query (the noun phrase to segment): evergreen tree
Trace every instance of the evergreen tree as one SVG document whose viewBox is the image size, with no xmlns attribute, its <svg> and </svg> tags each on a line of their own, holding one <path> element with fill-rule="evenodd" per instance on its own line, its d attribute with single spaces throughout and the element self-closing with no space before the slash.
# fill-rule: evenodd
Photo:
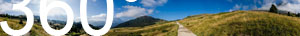
<svg viewBox="0 0 300 36">
<path fill-rule="evenodd" d="M 278 9 L 277 8 L 273 3 L 269 11 L 269 12 L 278 13 Z"/>
<path fill-rule="evenodd" d="M 299 14 L 298 12 L 297 17 L 300 17 L 300 13 Z"/>
<path fill-rule="evenodd" d="M 292 13 L 288 12 L 288 16 L 291 16 L 291 14 Z"/>
<path fill-rule="evenodd" d="M 23 20 L 21 19 L 20 18 L 19 24 L 23 24 Z"/>
</svg>

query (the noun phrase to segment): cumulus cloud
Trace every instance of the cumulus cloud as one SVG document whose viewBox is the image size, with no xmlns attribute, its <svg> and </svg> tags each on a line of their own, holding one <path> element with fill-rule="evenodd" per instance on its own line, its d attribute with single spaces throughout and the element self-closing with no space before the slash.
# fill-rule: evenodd
<svg viewBox="0 0 300 36">
<path fill-rule="evenodd" d="M 257 9 L 260 10 L 269 10 L 272 4 L 275 4 L 276 6 L 275 2 L 277 1 L 273 0 L 263 0 L 263 3 L 261 7 Z"/>
<path fill-rule="evenodd" d="M 291 11 L 293 13 L 299 13 L 300 11 L 300 6 L 299 8 L 300 4 L 300 0 L 278 0 L 277 1 L 279 1 L 281 2 L 276 2 L 276 1 L 276 0 L 269 0 L 265 0 L 264 3 L 266 4 L 262 5 L 262 7 L 258 9 L 266 10 L 270 10 L 269 9 L 273 3 L 274 4 L 278 6 L 276 7 L 280 10 Z M 275 3 L 279 3 L 280 5 L 275 4 Z"/>
<path fill-rule="evenodd" d="M 249 5 L 250 4 L 246 5 L 241 5 L 244 4 L 248 4 L 246 3 L 239 3 L 237 4 L 231 9 L 228 11 L 239 10 L 246 10 L 244 9 L 249 10 L 269 10 L 272 4 L 277 5 L 277 7 L 279 10 L 290 11 L 294 13 L 299 13 L 300 11 L 300 6 L 299 8 L 300 4 L 300 0 L 253 0 L 253 2 Z M 234 0 L 228 0 L 229 2 L 233 1 L 231 2 L 237 2 Z M 258 5 L 257 4 L 261 6 L 259 7 L 255 6 Z M 244 0 L 246 1 L 248 0 Z M 254 5 L 251 5 L 252 4 Z"/>
<path fill-rule="evenodd" d="M 235 3 L 235 5 L 230 9 L 229 10 L 229 11 L 240 10 L 244 10 L 257 9 L 257 5 L 261 5 L 263 2 L 262 1 L 264 0 L 227 0 L 228 2 Z"/>
<path fill-rule="evenodd" d="M 48 16 L 55 16 L 66 15 L 68 13 L 64 12 L 66 11 L 61 8 L 52 8 L 54 9 L 50 9 L 49 13 L 48 11 Z"/>
<path fill-rule="evenodd" d="M 0 0 L 0 12 L 2 12 L 2 13 L 6 11 L 8 11 L 12 9 L 12 3 L 6 2 L 3 1 L 5 0 Z"/>
<path fill-rule="evenodd" d="M 88 23 L 96 26 L 100 26 L 105 24 L 106 18 L 106 14 L 97 14 L 99 15 L 87 16 Z M 81 22 L 81 18 L 79 17 L 75 17 L 74 20 L 76 22 Z"/>
<path fill-rule="evenodd" d="M 147 9 L 135 6 L 124 6 L 122 7 L 127 9 L 127 10 L 123 12 L 119 13 L 116 14 L 116 16 L 117 18 L 122 17 L 136 17 L 143 16 L 151 14 L 154 10 L 152 9 Z"/>
<path fill-rule="evenodd" d="M 106 20 L 106 14 L 100 14 L 91 16 L 86 17 L 89 19 L 87 19 L 89 24 L 91 24 L 95 26 L 101 26 L 105 24 Z M 114 18 L 113 21 L 112 27 L 116 26 L 121 23 L 124 22 L 122 19 L 118 18 Z M 74 21 L 77 22 L 81 22 L 80 18 L 81 19 L 80 17 L 76 17 Z"/>
<path fill-rule="evenodd" d="M 19 11 L 17 10 L 12 10 L 13 4 L 17 4 L 23 1 L 24 0 L 0 0 L 0 14 L 3 13 L 7 13 L 9 11 Z M 28 5 L 31 4 L 38 5 L 34 3 L 39 2 L 39 0 L 31 0 L 31 1 Z M 30 10 L 35 11 L 33 9 Z M 15 13 L 18 14 L 20 13 Z M 30 6 L 31 6 L 32 5 L 30 5 Z M 27 7 L 28 7 L 29 6 L 27 6 Z M 35 12 L 34 11 L 34 13 L 35 13 Z"/>
<path fill-rule="evenodd" d="M 231 9 L 229 11 L 242 10 L 246 10 L 250 8 L 249 6 L 237 5 L 236 5 Z"/>
<path fill-rule="evenodd" d="M 128 10 L 126 10 L 116 14 L 116 18 L 127 17 L 134 17 L 135 18 L 136 17 L 148 15 L 153 13 L 154 11 L 155 10 L 150 8 L 156 8 L 154 7 L 162 5 L 166 3 L 167 3 L 168 0 L 143 0 L 140 2 L 143 6 L 144 7 L 132 6 L 128 6 L 130 5 L 124 6 L 122 7 Z M 144 8 L 147 7 L 149 8 Z"/>
<path fill-rule="evenodd" d="M 100 14 L 98 15 L 92 16 L 87 20 L 94 21 L 105 21 L 106 17 L 106 14 Z"/>
<path fill-rule="evenodd" d="M 167 3 L 168 0 L 141 0 L 140 4 L 142 4 L 142 8 L 141 6 L 129 6 L 131 5 L 121 6 L 127 10 L 123 11 L 119 12 L 121 13 L 116 13 L 115 16 L 114 20 L 117 20 L 115 21 L 114 21 L 114 25 L 112 26 L 117 25 L 122 22 L 130 20 L 130 19 L 142 16 L 144 16 L 152 14 L 155 10 L 154 8 L 158 7 L 156 6 L 161 6 L 166 3 Z"/>
<path fill-rule="evenodd" d="M 99 15 L 94 15 L 86 18 L 89 18 L 87 20 L 92 22 L 105 21 L 106 21 L 106 14 L 97 14 Z M 80 19 L 82 18 L 78 17 L 77 18 L 76 16 L 74 21 L 76 22 L 80 22 L 81 20 Z"/>
<path fill-rule="evenodd" d="M 232 10 L 231 8 L 230 11 L 237 10 L 241 9 L 241 6 L 239 5 L 235 5 Z"/>
<path fill-rule="evenodd" d="M 143 5 L 144 6 L 148 7 L 152 7 L 165 4 L 168 0 L 142 0 L 141 2 Z"/>
<path fill-rule="evenodd" d="M 300 4 L 294 4 L 288 3 L 288 4 L 280 6 L 278 6 L 278 9 L 283 10 L 290 11 L 294 13 L 299 13 L 300 11 Z"/>
<path fill-rule="evenodd" d="M 104 25 L 104 24 L 106 20 L 106 14 L 97 14 L 99 15 L 95 15 L 88 18 L 88 23 L 89 23 L 93 25 L 99 26 L 100 25 Z"/>
</svg>

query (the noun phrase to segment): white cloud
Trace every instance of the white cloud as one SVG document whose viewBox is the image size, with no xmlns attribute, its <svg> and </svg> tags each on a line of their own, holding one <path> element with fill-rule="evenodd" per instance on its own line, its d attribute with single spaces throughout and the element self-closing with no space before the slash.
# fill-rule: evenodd
<svg viewBox="0 0 300 36">
<path fill-rule="evenodd" d="M 54 9 L 50 9 L 49 13 L 48 11 L 48 16 L 57 16 L 66 15 L 68 13 L 64 12 L 66 11 L 61 8 L 52 8 Z"/>
<path fill-rule="evenodd" d="M 151 14 L 154 10 L 150 9 L 147 9 L 135 6 L 123 6 L 123 8 L 127 8 L 127 10 L 120 13 L 117 13 L 116 16 L 117 18 L 124 17 L 136 17 L 143 16 Z"/>
<path fill-rule="evenodd" d="M 0 4 L 0 12 L 3 12 L 8 11 L 12 9 L 12 3 L 5 2 L 2 0 L 0 0 L 1 1 Z"/>
<path fill-rule="evenodd" d="M 106 14 L 97 14 L 99 15 L 95 15 L 88 18 L 88 23 L 90 23 L 90 24 L 99 26 L 100 25 L 104 25 L 104 24 L 106 20 Z"/>
<path fill-rule="evenodd" d="M 106 17 L 106 14 L 100 14 L 98 15 L 92 16 L 87 20 L 92 21 L 105 21 Z"/>
<path fill-rule="evenodd" d="M 151 14 L 155 11 L 153 9 L 149 9 L 147 10 L 148 14 Z"/>
<path fill-rule="evenodd" d="M 299 13 L 300 11 L 300 6 L 299 8 L 300 4 L 294 4 L 288 3 L 287 5 L 279 6 L 278 9 L 283 10 L 290 11 L 294 13 Z"/>
<path fill-rule="evenodd" d="M 138 0 L 136 0 L 125 0 L 128 2 L 134 2 Z"/>
<path fill-rule="evenodd" d="M 9 0 L 3 1 L 5 0 L 0 0 L 0 13 L 3 13 L 9 11 L 18 11 L 16 10 L 12 10 L 13 4 L 17 4 L 23 1 L 24 0 Z M 31 4 L 38 5 L 33 3 L 36 3 L 38 1 L 39 4 L 39 1 L 37 0 L 33 0 L 28 4 Z M 33 11 L 35 10 L 30 9 Z M 10 1 L 12 2 L 9 2 Z M 18 13 L 17 12 L 17 14 L 18 14 Z"/>
<path fill-rule="evenodd" d="M 74 20 L 76 22 L 81 22 L 81 18 L 79 17 L 75 17 Z"/>
<path fill-rule="evenodd" d="M 97 26 L 104 25 L 104 24 L 106 20 L 106 14 L 97 14 L 99 15 L 95 15 L 88 17 L 90 16 L 86 17 L 89 19 L 87 19 L 89 24 L 96 25 Z M 81 18 L 79 17 L 75 17 L 74 20 L 76 22 L 81 22 Z"/>
<path fill-rule="evenodd" d="M 40 4 L 40 0 L 31 0 L 31 4 L 38 5 Z"/>
<path fill-rule="evenodd" d="M 232 2 L 236 2 L 235 6 L 233 7 L 231 8 L 233 9 L 229 9 L 229 11 L 240 10 L 254 10 L 252 9 L 257 10 L 262 10 L 269 9 L 271 7 L 271 3 L 272 5 L 275 1 L 276 3 L 276 0 L 228 0 L 226 1 Z M 261 5 L 261 7 L 256 7 L 259 5 Z M 245 3 L 245 2 L 249 2 L 250 3 Z M 285 0 L 281 0 L 283 1 Z"/>
<path fill-rule="evenodd" d="M 240 9 L 242 7 L 239 5 L 235 5 L 233 9 Z"/>
<path fill-rule="evenodd" d="M 242 10 L 246 10 L 250 8 L 249 6 L 238 5 L 236 4 L 233 8 L 228 11 Z"/>
<path fill-rule="evenodd" d="M 294 13 L 300 13 L 300 6 L 299 8 L 300 4 L 300 0 L 277 0 L 280 1 L 284 4 L 278 5 L 277 4 L 277 8 L 280 10 L 290 11 Z M 258 9 L 263 10 L 269 10 L 272 4 L 275 4 L 276 6 L 275 2 L 276 4 L 276 0 L 264 0 L 264 3 L 261 8 Z M 278 3 L 278 2 L 277 1 L 277 3 Z"/>
<path fill-rule="evenodd" d="M 57 20 L 66 21 L 67 17 L 67 15 L 66 11 L 61 8 L 53 8 L 52 10 L 51 8 L 47 15 L 47 18 L 53 20 Z"/>
<path fill-rule="evenodd" d="M 144 6 L 148 7 L 152 7 L 165 4 L 168 0 L 142 0 L 141 2 L 143 5 Z"/>
<path fill-rule="evenodd" d="M 3 3 L 3 0 L 0 0 L 0 3 Z"/>
<path fill-rule="evenodd" d="M 5 3 L 7 2 L 0 4 L 0 11 L 3 11 L 1 12 L 6 11 L 7 11 L 12 9 L 12 3 Z"/>
<path fill-rule="evenodd" d="M 23 1 L 24 0 L 11 0 L 12 3 L 19 3 Z"/>
<path fill-rule="evenodd" d="M 235 5 L 232 9 L 228 10 L 231 12 L 231 11 L 240 10 L 241 8 L 241 6 L 239 5 Z"/>
<path fill-rule="evenodd" d="M 246 3 L 239 3 L 235 5 L 232 9 L 229 9 L 229 11 L 240 10 L 252 10 L 250 9 L 257 10 L 269 10 L 272 4 L 277 5 L 277 7 L 280 11 L 281 10 L 290 11 L 294 13 L 299 13 L 300 11 L 300 6 L 299 8 L 300 4 L 300 0 L 252 0 L 255 2 L 251 3 L 255 5 L 250 5 L 252 4 L 248 5 L 242 5 L 244 4 L 248 4 Z M 258 7 L 256 6 L 258 2 L 259 5 L 261 5 L 261 7 Z M 279 4 L 282 3 L 284 4 L 278 5 Z M 229 1 L 233 1 L 231 0 L 226 0 Z M 235 2 L 234 0 L 233 2 Z"/>
<path fill-rule="evenodd" d="M 264 0 L 262 5 L 259 9 L 258 7 L 258 10 L 269 10 L 272 4 L 276 3 L 275 2 L 275 0 Z M 277 4 L 275 4 L 275 5 L 276 5 Z"/>
</svg>

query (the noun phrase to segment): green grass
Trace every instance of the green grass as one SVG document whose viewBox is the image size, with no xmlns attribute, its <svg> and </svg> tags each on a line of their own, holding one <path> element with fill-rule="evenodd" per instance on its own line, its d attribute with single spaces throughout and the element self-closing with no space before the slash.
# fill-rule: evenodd
<svg viewBox="0 0 300 36">
<path fill-rule="evenodd" d="M 192 17 L 186 18 L 182 20 L 178 21 L 181 23 L 190 30 L 194 33 L 199 36 L 248 36 L 246 35 L 253 36 L 300 36 L 300 18 L 298 17 L 294 17 L 283 15 L 273 13 L 256 11 L 236 11 L 234 12 L 225 13 L 215 14 L 208 14 L 196 15 Z"/>
<path fill-rule="evenodd" d="M 130 27 L 116 28 L 112 29 L 105 35 L 103 36 L 177 36 L 177 32 L 178 26 L 175 22 L 167 22 L 169 23 L 160 24 L 156 24 L 148 26 L 142 27 Z"/>
<path fill-rule="evenodd" d="M 20 19 L 11 19 L 3 17 L 0 17 L 0 21 L 7 21 L 8 24 L 10 28 L 15 29 L 13 30 L 17 30 L 20 29 L 24 27 L 26 23 L 26 20 L 23 21 L 24 24 L 19 24 L 20 20 L 19 22 Z M 42 25 L 37 25 L 40 23 L 35 23 L 32 28 L 30 32 L 30 35 L 33 36 L 51 36 L 45 32 L 41 26 Z M 0 36 L 7 36 L 9 35 L 5 33 L 2 29 L 1 27 L 0 30 Z"/>
</svg>

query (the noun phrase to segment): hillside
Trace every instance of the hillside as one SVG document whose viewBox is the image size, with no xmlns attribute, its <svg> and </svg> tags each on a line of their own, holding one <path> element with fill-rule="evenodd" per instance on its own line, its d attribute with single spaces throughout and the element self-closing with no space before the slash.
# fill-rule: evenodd
<svg viewBox="0 0 300 36">
<path fill-rule="evenodd" d="M 295 17 L 284 15 L 274 13 L 258 11 L 236 11 L 232 12 L 227 12 L 216 14 L 205 14 L 190 16 L 182 20 L 179 20 L 179 22 L 190 30 L 194 33 L 199 36 L 300 36 L 300 19 L 299 17 Z"/>
<path fill-rule="evenodd" d="M 128 27 L 116 28 L 110 29 L 110 31 L 103 36 L 177 36 L 178 24 L 177 26 L 176 22 L 159 22 L 161 23 L 157 23 L 153 25 L 150 25 L 142 27 Z"/>
<path fill-rule="evenodd" d="M 16 30 L 19 29 L 23 28 L 25 26 L 26 22 L 26 19 L 25 21 L 26 17 L 25 19 L 23 17 L 22 22 L 23 20 L 23 24 L 21 23 L 20 25 L 20 20 L 22 19 L 17 18 L 11 18 L 13 17 L 9 18 L 8 17 L 10 16 L 5 16 L 7 17 L 0 17 L 0 21 L 8 21 L 8 25 L 12 28 Z M 39 23 L 41 22 L 35 21 L 35 23 L 32 28 L 29 34 L 25 34 L 27 35 L 34 36 L 51 36 L 49 34 L 44 31 L 46 30 L 43 30 L 42 25 Z M 66 36 L 79 36 L 80 35 L 89 36 L 84 34 L 86 34 L 83 29 L 80 22 L 78 23 L 74 23 L 74 26 L 73 24 L 71 31 L 70 29 L 69 33 L 66 34 Z M 49 22 L 50 26 L 54 29 L 59 29 L 63 28 L 65 24 L 63 22 L 65 21 L 50 20 Z M 8 34 L 6 34 L 0 27 L 0 36 L 8 36 Z M 94 27 L 96 26 L 90 25 L 92 28 L 97 29 L 99 28 Z M 36 18 L 35 20 L 37 20 Z"/>
<path fill-rule="evenodd" d="M 165 22 L 165 20 L 154 18 L 150 16 L 143 16 L 139 17 L 135 19 L 127 21 L 116 26 L 116 28 L 123 27 L 142 27 L 155 24 L 157 22 Z"/>
<path fill-rule="evenodd" d="M 126 22 L 119 24 L 116 28 L 110 29 L 110 31 L 103 36 L 177 36 L 177 32 L 178 26 L 176 23 L 176 22 L 167 21 L 160 19 L 154 18 L 150 16 L 144 16 L 131 20 L 130 20 Z"/>
<path fill-rule="evenodd" d="M 0 21 L 7 21 L 10 28 L 11 26 L 12 29 L 16 29 L 14 30 L 20 29 L 24 27 L 26 23 L 26 20 L 21 20 L 23 21 L 23 25 L 22 22 L 20 25 L 20 19 L 14 18 L 13 19 L 5 17 L 0 17 Z M 30 34 L 27 35 L 36 36 L 51 36 L 45 32 L 40 24 L 41 23 L 35 23 L 30 31 Z M 9 35 L 5 33 L 2 29 L 1 27 L 0 30 L 0 36 L 7 36 Z"/>
</svg>

